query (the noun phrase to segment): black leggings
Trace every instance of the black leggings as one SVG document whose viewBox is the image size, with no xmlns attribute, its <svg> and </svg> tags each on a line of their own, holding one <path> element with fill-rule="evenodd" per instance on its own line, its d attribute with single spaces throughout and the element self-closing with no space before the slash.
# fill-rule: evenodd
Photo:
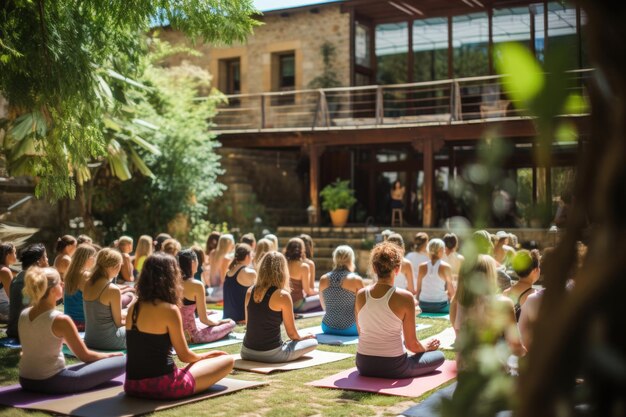
<svg viewBox="0 0 626 417">
<path fill-rule="evenodd" d="M 444 363 L 445 359 L 443 352 L 439 351 L 429 351 L 409 356 L 406 354 L 396 357 L 385 357 L 364 355 L 359 353 L 356 356 L 356 365 L 360 375 L 365 376 L 395 379 L 404 378 L 411 378 L 427 374 L 433 372 Z"/>
</svg>

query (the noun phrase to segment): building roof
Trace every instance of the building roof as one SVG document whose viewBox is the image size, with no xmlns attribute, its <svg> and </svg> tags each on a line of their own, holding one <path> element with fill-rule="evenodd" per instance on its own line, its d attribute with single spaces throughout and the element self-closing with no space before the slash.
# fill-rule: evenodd
<svg viewBox="0 0 626 417">
<path fill-rule="evenodd" d="M 322 5 L 330 3 L 339 3 L 344 2 L 341 0 L 254 0 L 254 6 L 260 11 L 264 13 L 270 12 L 281 11 L 291 9 L 313 6 Z"/>
</svg>

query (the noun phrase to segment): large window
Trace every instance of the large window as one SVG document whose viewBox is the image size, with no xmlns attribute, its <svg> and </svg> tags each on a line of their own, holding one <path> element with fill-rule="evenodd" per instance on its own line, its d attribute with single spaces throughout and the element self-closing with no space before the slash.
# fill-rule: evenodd
<svg viewBox="0 0 626 417">
<path fill-rule="evenodd" d="M 468 15 L 456 16 L 453 19 L 453 40 L 454 78 L 488 75 L 489 71 L 488 45 L 489 41 L 489 21 L 487 13 L 476 13 Z"/>
<path fill-rule="evenodd" d="M 531 17 L 528 7 L 520 7 L 518 8 L 496 9 L 493 12 L 492 24 L 493 40 L 494 46 L 500 43 L 511 42 L 518 42 L 530 48 L 531 30 Z"/>
<path fill-rule="evenodd" d="M 413 81 L 417 82 L 444 79 L 448 79 L 448 22 L 447 18 L 432 18 L 430 19 L 415 20 L 413 23 L 413 50 L 414 58 Z"/>
<path fill-rule="evenodd" d="M 371 68 L 371 58 L 370 54 L 371 38 L 370 28 L 367 26 L 356 21 L 355 26 L 355 61 L 356 65 L 362 66 L 366 68 Z"/>
<path fill-rule="evenodd" d="M 398 84 L 408 82 L 408 23 L 404 22 L 397 23 L 381 24 L 376 26 L 376 33 L 375 37 L 377 68 L 376 79 L 378 84 Z"/>
<path fill-rule="evenodd" d="M 279 62 L 278 67 L 279 71 L 278 78 L 279 84 L 278 86 L 280 91 L 289 91 L 294 90 L 295 86 L 295 57 L 294 53 L 288 53 L 279 55 L 278 60 Z"/>
<path fill-rule="evenodd" d="M 241 81 L 240 62 L 240 58 L 224 60 L 224 76 L 225 87 L 223 92 L 230 95 L 233 94 L 241 94 Z"/>
<path fill-rule="evenodd" d="M 576 26 L 576 8 L 556 2 L 550 2 L 548 5 L 548 49 L 560 45 L 569 48 L 573 51 L 578 51 L 578 40 Z M 572 53 L 570 66 L 574 67 L 578 66 L 578 57 L 577 53 Z"/>
</svg>

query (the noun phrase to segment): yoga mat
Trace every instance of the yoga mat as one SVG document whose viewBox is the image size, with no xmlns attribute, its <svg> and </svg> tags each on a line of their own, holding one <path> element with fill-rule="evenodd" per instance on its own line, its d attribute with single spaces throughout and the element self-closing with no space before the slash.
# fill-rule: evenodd
<svg viewBox="0 0 626 417">
<path fill-rule="evenodd" d="M 296 313 L 295 315 L 295 319 L 302 319 L 315 317 L 319 317 L 324 315 L 326 313 L 323 311 L 312 311 L 314 312 L 302 313 Z"/>
<path fill-rule="evenodd" d="M 294 361 L 283 363 L 267 363 L 245 360 L 241 359 L 239 354 L 233 356 L 235 360 L 234 368 L 236 369 L 265 374 L 268 374 L 275 371 L 286 371 L 300 369 L 338 361 L 355 356 L 351 354 L 338 353 L 315 350 Z"/>
<path fill-rule="evenodd" d="M 108 417 L 112 416 L 121 417 L 140 415 L 190 403 L 238 391 L 244 389 L 266 385 L 266 382 L 252 382 L 228 378 L 224 378 L 208 390 L 188 398 L 171 401 L 166 401 L 142 399 L 126 396 L 123 391 L 123 387 L 119 386 L 58 399 L 31 404 L 25 408 L 82 417 Z"/>
<path fill-rule="evenodd" d="M 9 338 L 5 337 L 0 339 L 0 347 L 14 349 L 21 349 L 21 344 L 14 338 Z"/>
<path fill-rule="evenodd" d="M 454 383 L 445 388 L 439 390 L 434 393 L 425 400 L 418 404 L 411 407 L 403 412 L 402 415 L 408 417 L 431 417 L 440 415 L 439 408 L 443 399 L 451 399 L 456 388 L 457 383 L 455 381 Z"/>
<path fill-rule="evenodd" d="M 448 320 L 451 318 L 450 317 L 448 313 L 428 313 L 424 312 L 417 316 L 417 317 L 421 318 L 425 318 L 442 319 Z"/>
<path fill-rule="evenodd" d="M 84 392 L 73 394 L 44 394 L 31 392 L 23 390 L 19 384 L 2 387 L 0 389 L 0 405 L 2 405 L 19 408 L 28 408 L 32 405 L 41 403 L 47 401 L 61 399 L 65 399 L 90 392 L 113 387 L 120 387 L 123 385 L 125 378 L 125 373 L 116 378 L 93 389 Z"/>
<path fill-rule="evenodd" d="M 316 326 L 308 328 L 302 329 L 301 328 L 300 332 L 314 334 L 319 344 L 339 346 L 358 344 L 358 336 L 348 336 L 332 335 L 323 333 L 321 326 Z M 432 327 L 431 325 L 423 324 L 416 324 L 416 331 L 423 330 Z"/>
<path fill-rule="evenodd" d="M 189 349 L 193 351 L 200 350 L 210 349 L 242 343 L 245 333 L 230 333 L 228 336 L 216 341 L 207 343 L 197 344 L 189 344 Z M 72 351 L 64 343 L 62 350 L 66 356 L 75 357 Z M 120 352 L 126 354 L 126 350 L 110 351 L 104 351 L 96 349 L 91 349 L 99 352 Z"/>
<path fill-rule="evenodd" d="M 419 377 L 404 379 L 390 379 L 367 377 L 360 376 L 356 368 L 352 368 L 339 373 L 307 384 L 312 386 L 328 388 L 370 392 L 381 394 L 409 397 L 417 397 L 431 390 L 456 377 L 456 363 L 453 361 L 445 361 L 443 365 L 433 373 Z"/>
<path fill-rule="evenodd" d="M 435 335 L 421 341 L 424 345 L 433 339 L 439 339 L 440 343 L 440 349 L 447 350 L 454 350 L 454 344 L 456 337 L 453 327 L 450 327 Z"/>
</svg>

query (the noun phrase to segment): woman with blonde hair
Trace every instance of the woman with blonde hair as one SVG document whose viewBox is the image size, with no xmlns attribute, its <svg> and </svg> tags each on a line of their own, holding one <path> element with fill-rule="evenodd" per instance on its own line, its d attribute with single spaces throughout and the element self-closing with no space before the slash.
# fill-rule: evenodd
<svg viewBox="0 0 626 417">
<path fill-rule="evenodd" d="M 473 265 L 464 265 L 459 278 L 457 290 L 451 302 L 450 313 L 450 319 L 455 331 L 459 337 L 459 345 L 464 345 L 462 330 L 470 325 L 484 336 L 488 336 L 491 342 L 495 343 L 502 338 L 506 341 L 512 353 L 518 356 L 522 356 L 526 353 L 517 326 L 513 302 L 510 298 L 497 293 L 498 288 L 497 267 L 496 261 L 489 255 L 478 255 Z"/>
<path fill-rule="evenodd" d="M 318 292 L 314 286 L 314 278 L 311 274 L 310 266 L 305 262 L 305 246 L 303 241 L 299 237 L 290 239 L 285 248 L 285 256 L 288 262 L 289 282 L 294 307 L 294 311 L 300 313 L 315 309 L 319 309 L 321 306 Z"/>
<path fill-rule="evenodd" d="M 359 373 L 364 376 L 387 378 L 412 378 L 432 372 L 444 363 L 445 358 L 442 352 L 438 351 L 439 341 L 435 339 L 424 345 L 416 338 L 415 323 L 415 307 L 413 295 L 406 290 L 395 287 L 394 280 L 400 269 L 403 258 L 403 250 L 393 243 L 386 241 L 375 246 L 371 254 L 372 267 L 378 278 L 375 284 L 364 288 L 357 293 L 355 306 L 359 336 L 356 360 L 356 365 Z M 415 353 L 409 356 L 407 350 Z"/>
<path fill-rule="evenodd" d="M 120 288 L 111 281 L 118 275 L 122 264 L 122 256 L 116 249 L 104 248 L 97 254 L 95 267 L 89 279 L 84 286 L 83 296 L 85 319 L 85 342 L 90 348 L 106 350 L 120 350 L 126 348 L 126 334 L 124 326 L 125 319 L 122 312 L 122 294 Z"/>
<path fill-rule="evenodd" d="M 261 238 L 257 243 L 253 261 L 254 266 L 257 271 L 262 259 L 265 254 L 273 250 L 273 242 L 265 238 Z"/>
<path fill-rule="evenodd" d="M 416 297 L 423 312 L 449 314 L 450 302 L 456 290 L 452 284 L 452 270 L 450 266 L 447 262 L 443 261 L 445 244 L 441 239 L 432 239 L 429 243 L 427 248 L 431 259 L 419 265 L 418 272 L 418 278 L 416 292 Z"/>
<path fill-rule="evenodd" d="M 275 251 L 271 251 L 262 258 L 256 283 L 248 290 L 245 301 L 247 326 L 241 353 L 241 359 L 270 363 L 289 362 L 299 358 L 317 347 L 317 341 L 312 334 L 301 335 L 296 328 L 290 292 L 286 289 L 288 277 L 288 270 L 287 261 L 283 255 Z M 287 335 L 292 340 L 283 342 L 281 338 L 281 326 L 283 322 Z"/>
<path fill-rule="evenodd" d="M 70 264 L 73 254 L 77 247 L 77 240 L 73 236 L 69 235 L 65 235 L 57 239 L 56 246 L 56 252 L 57 254 L 53 263 L 53 267 L 58 270 L 62 280 Z"/>
<path fill-rule="evenodd" d="M 85 319 L 83 305 L 83 294 L 84 286 L 90 275 L 89 270 L 95 265 L 96 251 L 94 247 L 88 244 L 83 244 L 78 246 L 73 256 L 65 277 L 64 286 L 64 313 L 71 318 L 79 331 L 84 331 L 85 327 Z"/>
<path fill-rule="evenodd" d="M 133 262 L 133 266 L 137 276 L 141 273 L 142 268 L 146 258 L 152 254 L 153 250 L 153 241 L 151 236 L 147 235 L 142 235 L 139 239 L 136 247 L 135 254 Z"/>
<path fill-rule="evenodd" d="M 356 294 L 364 285 L 362 278 L 354 273 L 354 253 L 351 247 L 346 245 L 340 245 L 333 251 L 333 270 L 321 277 L 319 287 L 321 304 L 326 312 L 323 318 L 321 326 L 324 333 L 345 336 L 354 336 L 358 335 L 354 310 Z"/>
<path fill-rule="evenodd" d="M 229 255 L 233 250 L 235 246 L 235 242 L 232 234 L 222 234 L 220 237 L 216 248 L 209 257 L 210 270 L 209 271 L 209 278 L 208 282 L 205 282 L 207 286 L 207 296 L 206 298 L 208 302 L 216 302 L 223 301 L 223 285 L 228 267 L 232 259 Z"/>
<path fill-rule="evenodd" d="M 126 360 L 121 353 L 102 353 L 89 350 L 80 338 L 72 319 L 56 309 L 57 301 L 63 297 L 63 283 L 58 272 L 53 268 L 41 268 L 35 267 L 28 270 L 25 276 L 24 294 L 31 300 L 31 306 L 22 311 L 19 318 L 18 328 L 22 350 L 19 366 L 19 382 L 23 389 L 48 394 L 65 394 L 88 390 L 124 373 Z M 66 368 L 62 347 L 63 343 L 67 344 L 74 354 L 84 363 Z"/>
<path fill-rule="evenodd" d="M 179 267 L 181 272 L 183 293 L 182 294 L 182 305 L 180 305 L 180 309 L 183 321 L 183 327 L 187 342 L 196 344 L 203 343 L 207 343 L 221 339 L 229 334 L 234 328 L 236 324 L 233 320 L 228 319 L 215 321 L 209 318 L 206 307 L 204 285 L 193 278 L 198 267 L 198 260 L 195 253 L 191 248 L 178 252 L 177 257 Z M 196 322 L 196 312 L 201 325 Z"/>
<path fill-rule="evenodd" d="M 197 354 L 190 350 L 185 339 L 183 328 L 183 322 L 179 308 L 182 296 L 181 274 L 174 257 L 163 252 L 152 254 L 147 258 L 137 284 L 138 301 L 129 308 L 129 318 L 126 325 L 128 347 L 126 373 L 124 391 L 128 395 L 144 398 L 167 400 L 184 398 L 206 390 L 231 372 L 235 360 L 222 351 L 213 351 Z M 190 364 L 183 368 L 178 368 L 173 358 L 172 348 L 176 352 L 178 359 L 182 362 Z"/>
</svg>

